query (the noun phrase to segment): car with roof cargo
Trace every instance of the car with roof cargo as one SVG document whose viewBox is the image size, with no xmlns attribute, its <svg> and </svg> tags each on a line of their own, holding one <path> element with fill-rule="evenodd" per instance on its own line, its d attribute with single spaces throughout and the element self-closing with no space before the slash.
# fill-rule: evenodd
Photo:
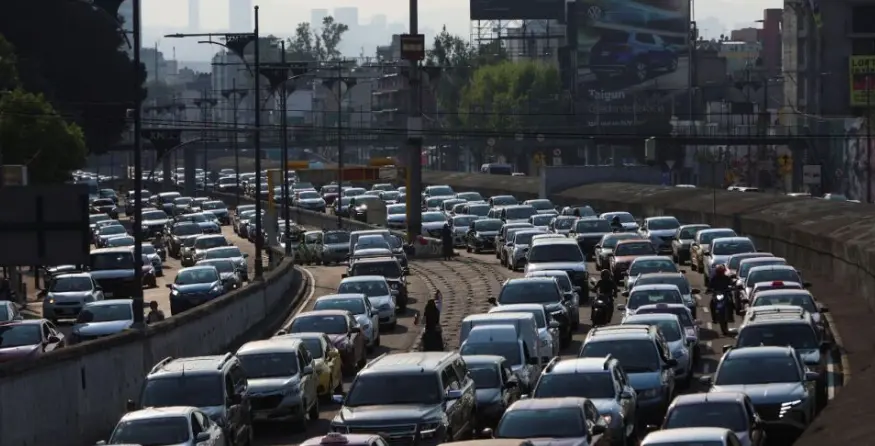
<svg viewBox="0 0 875 446">
<path fill-rule="evenodd" d="M 755 310 L 759 307 L 775 305 L 784 305 L 791 306 L 802 309 L 809 313 L 818 330 L 822 338 L 829 339 L 830 336 L 828 323 L 825 314 L 829 312 L 829 307 L 817 301 L 809 290 L 798 289 L 773 289 L 775 290 L 762 291 L 758 292 L 753 301 L 749 303 L 749 307 Z"/>
<path fill-rule="evenodd" d="M 485 250 L 494 250 L 498 253 L 495 242 L 499 232 L 502 228 L 503 224 L 500 219 L 494 219 L 480 218 L 471 223 L 466 233 L 466 252 L 473 252 L 478 254 Z M 466 216 L 471 214 L 462 214 Z"/>
</svg>

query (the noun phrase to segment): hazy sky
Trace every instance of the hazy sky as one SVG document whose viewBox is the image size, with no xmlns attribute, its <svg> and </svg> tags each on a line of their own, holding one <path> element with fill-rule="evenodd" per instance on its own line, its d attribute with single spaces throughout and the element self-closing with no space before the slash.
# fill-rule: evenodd
<svg viewBox="0 0 875 446">
<path fill-rule="evenodd" d="M 337 7 L 358 6 L 361 21 L 368 22 L 371 16 L 377 14 L 386 14 L 390 22 L 397 21 L 407 23 L 409 2 L 405 0 L 369 0 L 363 1 L 341 0 L 322 0 L 317 2 L 301 0 L 255 0 L 254 4 L 260 5 L 262 26 L 266 32 L 278 34 L 290 34 L 296 23 L 309 20 L 311 8 L 326 8 L 330 10 Z M 696 19 L 714 18 L 727 28 L 754 25 L 754 21 L 762 18 L 762 8 L 781 7 L 783 0 L 693 0 Z M 423 0 L 419 2 L 421 26 L 438 29 L 444 24 L 460 33 L 468 28 L 469 0 Z M 183 26 L 187 25 L 187 0 L 142 0 L 145 26 L 154 27 Z M 201 0 L 202 27 L 209 29 L 223 29 L 228 23 L 227 0 Z"/>
</svg>

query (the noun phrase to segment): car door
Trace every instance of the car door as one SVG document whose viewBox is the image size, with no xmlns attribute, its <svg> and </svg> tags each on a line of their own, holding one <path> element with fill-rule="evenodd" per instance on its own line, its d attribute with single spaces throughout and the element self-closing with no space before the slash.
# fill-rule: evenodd
<svg viewBox="0 0 875 446">
<path fill-rule="evenodd" d="M 248 437 L 248 431 L 251 427 L 249 421 L 249 411 L 250 413 L 249 401 L 245 396 L 248 390 L 248 383 L 244 372 L 239 364 L 233 364 L 226 375 L 226 386 L 228 387 L 229 397 L 233 396 L 230 400 L 227 409 L 229 425 L 229 435 L 234 435 L 234 444 L 240 444 L 240 441 Z"/>
<path fill-rule="evenodd" d="M 593 445 L 608 445 L 607 438 L 603 439 L 607 435 L 603 434 L 594 434 L 593 429 L 597 426 L 601 425 L 606 432 L 608 427 L 608 426 L 593 403 L 589 400 L 586 400 L 583 404 L 582 409 L 588 431 L 588 444 Z"/>
<path fill-rule="evenodd" d="M 445 401 L 444 408 L 444 412 L 447 418 L 450 422 L 450 427 L 455 436 L 447 441 L 455 441 L 460 433 L 464 432 L 463 427 L 467 424 L 465 417 L 464 403 L 462 398 L 454 399 L 447 399 L 448 391 L 461 391 L 461 385 L 458 377 L 451 364 L 443 368 L 441 372 L 441 378 L 444 392 L 443 396 Z"/>
<path fill-rule="evenodd" d="M 355 355 L 356 361 L 365 357 L 365 350 L 364 333 L 362 332 L 360 327 L 352 316 L 347 317 L 348 330 L 355 349 Z M 357 327 L 358 331 L 354 331 Z"/>
<path fill-rule="evenodd" d="M 365 298 L 363 299 L 366 310 L 366 314 L 368 315 L 372 328 L 373 327 L 378 331 L 379 323 L 379 314 L 373 307 L 369 299 Z"/>
<path fill-rule="evenodd" d="M 475 426 L 473 425 L 475 417 L 476 395 L 475 384 L 468 371 L 467 366 L 461 358 L 457 358 L 453 363 L 453 368 L 459 379 L 460 385 L 462 392 L 462 407 L 464 420 L 467 424 L 463 432 L 471 432 Z"/>
<path fill-rule="evenodd" d="M 299 368 L 299 373 L 301 377 L 301 384 L 302 392 L 306 399 L 307 403 L 314 404 L 318 401 L 317 386 L 318 378 L 315 374 L 315 366 L 312 357 L 305 347 L 298 350 Z M 303 369 L 309 366 L 313 373 L 304 376 Z"/>
<path fill-rule="evenodd" d="M 749 397 L 745 394 L 744 399 L 744 408 L 748 422 L 749 434 L 751 441 L 751 446 L 760 446 L 764 443 L 764 438 L 761 422 L 758 414 Z"/>
<path fill-rule="evenodd" d="M 220 428 L 210 421 L 208 417 L 201 412 L 193 412 L 191 421 L 192 429 L 194 435 L 193 438 L 196 438 L 198 431 L 208 433 L 210 436 L 209 440 L 200 443 L 196 443 L 196 445 L 207 446 L 224 446 L 222 442 L 222 433 Z"/>
</svg>

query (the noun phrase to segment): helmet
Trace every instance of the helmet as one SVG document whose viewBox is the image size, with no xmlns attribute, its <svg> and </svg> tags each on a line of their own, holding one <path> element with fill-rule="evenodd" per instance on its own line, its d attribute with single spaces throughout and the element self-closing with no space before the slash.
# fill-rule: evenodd
<svg viewBox="0 0 875 446">
<path fill-rule="evenodd" d="M 722 265 L 718 265 L 715 270 L 715 276 L 721 276 L 725 275 L 726 271 L 726 267 L 725 266 L 721 264 Z"/>
<path fill-rule="evenodd" d="M 610 270 L 605 269 L 601 271 L 601 278 L 605 280 L 607 280 L 611 279 L 612 275 L 610 271 Z"/>
</svg>

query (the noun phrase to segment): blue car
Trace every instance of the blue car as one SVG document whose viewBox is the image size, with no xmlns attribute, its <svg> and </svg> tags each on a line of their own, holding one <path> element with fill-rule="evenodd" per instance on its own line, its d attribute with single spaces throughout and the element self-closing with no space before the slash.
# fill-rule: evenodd
<svg viewBox="0 0 875 446">
<path fill-rule="evenodd" d="M 595 74 L 599 81 L 606 81 L 616 77 L 625 78 L 631 82 L 638 83 L 643 82 L 652 77 L 658 72 L 672 73 L 678 69 L 678 54 L 659 36 L 651 33 L 628 31 L 605 31 L 598 42 L 591 49 L 589 61 L 590 70 Z"/>
<path fill-rule="evenodd" d="M 170 298 L 171 316 L 195 307 L 219 297 L 226 292 L 220 274 L 215 266 L 196 266 L 179 270 L 173 283 L 166 286 L 171 290 Z"/>
</svg>

